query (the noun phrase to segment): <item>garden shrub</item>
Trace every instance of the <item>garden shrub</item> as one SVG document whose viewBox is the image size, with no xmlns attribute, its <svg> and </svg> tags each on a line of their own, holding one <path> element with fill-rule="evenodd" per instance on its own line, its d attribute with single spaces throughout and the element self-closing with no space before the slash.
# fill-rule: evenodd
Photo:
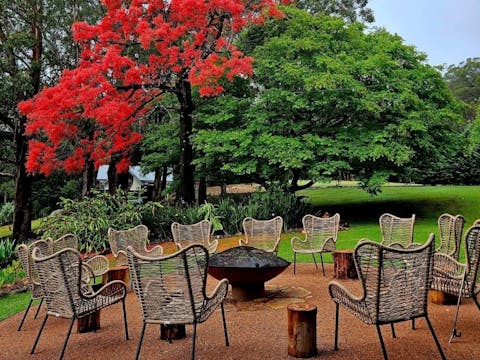
<svg viewBox="0 0 480 360">
<path fill-rule="evenodd" d="M 15 241 L 8 238 L 5 238 L 0 240 L 0 268 L 3 268 L 10 264 L 16 257 L 15 248 Z"/>
<path fill-rule="evenodd" d="M 25 275 L 24 271 L 20 262 L 16 260 L 13 260 L 11 264 L 4 268 L 0 268 L 0 288 L 7 284 L 9 284 L 13 283 L 19 279 L 25 277 Z"/>
<path fill-rule="evenodd" d="M 12 224 L 13 220 L 14 209 L 14 205 L 13 202 L 8 202 L 3 204 L 0 208 L 0 225 L 5 225 Z"/>
<path fill-rule="evenodd" d="M 127 193 L 123 191 L 118 191 L 115 197 L 106 192 L 94 192 L 91 198 L 85 198 L 81 200 L 74 200 L 63 198 L 61 200 L 62 210 L 54 214 L 50 215 L 43 220 L 41 227 L 43 233 L 43 237 L 57 238 L 67 233 L 73 233 L 78 237 L 80 250 L 88 252 L 100 252 L 109 249 L 108 238 L 108 228 L 111 227 L 118 230 L 122 230 L 130 228 L 140 224 L 144 207 L 150 209 L 155 208 L 156 202 L 148 205 L 142 205 L 130 200 Z"/>
</svg>

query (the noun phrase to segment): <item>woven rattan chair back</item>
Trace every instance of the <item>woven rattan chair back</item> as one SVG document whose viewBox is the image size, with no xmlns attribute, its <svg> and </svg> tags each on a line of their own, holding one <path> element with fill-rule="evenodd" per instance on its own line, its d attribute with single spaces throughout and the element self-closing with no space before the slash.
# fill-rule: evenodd
<svg viewBox="0 0 480 360">
<path fill-rule="evenodd" d="M 411 319 L 425 315 L 427 307 L 427 295 L 430 287 L 431 277 L 432 256 L 434 247 L 434 235 L 432 233 L 425 245 L 407 250 L 388 247 L 374 242 L 364 241 L 355 249 L 354 257 L 359 275 L 363 285 L 365 296 L 365 303 L 368 310 L 363 321 L 374 324 L 392 323 L 402 319 Z"/>
<path fill-rule="evenodd" d="M 471 296 L 475 298 L 477 305 L 480 309 L 478 302 L 475 295 L 479 293 L 480 291 L 479 271 L 480 267 L 480 224 L 477 224 L 468 229 L 465 238 L 465 251 L 467 263 L 466 276 L 466 290 Z"/>
<path fill-rule="evenodd" d="M 68 233 L 55 240 L 52 240 L 52 247 L 53 253 L 57 252 L 66 248 L 78 249 L 78 239 L 76 235 L 69 233 Z"/>
<path fill-rule="evenodd" d="M 214 245 L 210 240 L 211 228 L 211 222 L 207 220 L 204 220 L 197 223 L 189 225 L 181 224 L 177 222 L 172 223 L 171 228 L 173 239 L 178 249 L 181 249 L 193 244 L 198 244 L 202 245 L 208 249 L 210 253 L 215 252 L 218 242 L 216 240 Z"/>
<path fill-rule="evenodd" d="M 163 248 L 161 245 L 157 245 L 149 250 L 147 249 L 148 239 L 148 228 L 144 225 L 139 225 L 135 227 L 127 230 L 115 230 L 111 228 L 108 230 L 108 234 L 111 251 L 116 259 L 116 265 L 127 265 L 127 260 L 126 249 L 130 246 L 137 252 L 144 255 L 155 256 L 159 256 L 163 254 Z"/>
<path fill-rule="evenodd" d="M 51 253 L 51 244 L 49 240 L 38 240 L 28 244 L 20 244 L 17 248 L 17 253 L 26 277 L 31 296 L 29 303 L 17 330 L 20 331 L 28 314 L 30 308 L 34 300 L 40 299 L 40 303 L 35 314 L 35 318 L 36 318 L 43 302 L 44 293 L 39 280 L 38 273 L 34 267 L 32 255 L 33 250 L 35 247 L 39 247 L 43 253 L 47 254 Z"/>
<path fill-rule="evenodd" d="M 380 216 L 379 221 L 382 237 L 382 244 L 388 246 L 389 246 L 395 243 L 400 244 L 404 246 L 409 246 L 413 241 L 414 229 L 415 217 L 415 213 L 409 218 L 401 218 L 391 214 L 386 213 Z"/>
<path fill-rule="evenodd" d="M 320 249 L 324 243 L 327 239 L 332 238 L 335 243 L 337 241 L 340 217 L 338 213 L 330 217 L 319 217 L 312 215 L 308 214 L 304 216 L 302 220 L 303 226 L 305 233 L 305 239 L 308 245 L 307 246 L 312 249 Z"/>
<path fill-rule="evenodd" d="M 459 215 L 454 216 L 450 214 L 442 214 L 438 219 L 438 226 L 440 238 L 440 245 L 435 251 L 443 253 L 450 255 L 457 260 L 458 260 L 460 252 L 460 248 L 462 239 L 462 234 L 465 221 L 463 216 Z"/>
<path fill-rule="evenodd" d="M 60 317 L 71 318 L 75 316 L 75 304 L 79 304 L 82 300 L 81 291 L 81 272 L 82 260 L 78 251 L 71 248 L 66 248 L 51 255 L 46 256 L 36 248 L 33 253 L 33 259 L 36 260 L 35 267 L 38 271 L 44 294 L 47 305 L 47 310 L 48 314 Z"/>
<path fill-rule="evenodd" d="M 283 225 L 283 221 L 282 217 L 278 216 L 269 220 L 259 220 L 249 217 L 245 218 L 243 221 L 243 228 L 246 239 L 245 244 L 257 248 L 270 252 L 277 252 Z"/>
<path fill-rule="evenodd" d="M 155 257 L 149 257 L 138 253 L 132 247 L 128 247 L 127 254 L 130 274 L 136 294 L 141 304 L 143 319 L 143 326 L 137 350 L 136 359 L 138 359 L 147 322 L 148 323 L 169 325 L 176 324 L 193 324 L 192 349 L 191 359 L 194 359 L 195 347 L 196 324 L 206 321 L 217 307 L 221 306 L 226 343 L 228 347 L 228 338 L 223 303 L 228 291 L 228 281 L 225 279 L 219 282 L 211 295 L 207 296 L 205 292 L 208 267 L 209 255 L 208 250 L 200 244 L 193 244 L 171 255 Z"/>
</svg>

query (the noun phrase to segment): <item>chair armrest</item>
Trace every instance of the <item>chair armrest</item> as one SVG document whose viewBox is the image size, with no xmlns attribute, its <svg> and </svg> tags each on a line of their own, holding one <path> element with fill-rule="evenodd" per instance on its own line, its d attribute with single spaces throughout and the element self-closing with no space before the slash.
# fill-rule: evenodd
<svg viewBox="0 0 480 360">
<path fill-rule="evenodd" d="M 239 246 L 244 246 L 248 245 L 248 241 L 241 238 L 240 240 L 239 238 Z"/>
<path fill-rule="evenodd" d="M 216 252 L 218 245 L 219 242 L 218 239 L 215 239 L 208 241 L 208 244 L 207 249 L 209 253 L 213 253 Z"/>
<path fill-rule="evenodd" d="M 115 280 L 109 282 L 96 291 L 90 294 L 84 294 L 83 296 L 90 299 L 99 296 L 105 296 L 107 297 L 118 296 L 122 298 L 126 297 L 127 289 L 126 285 L 123 281 L 119 280 Z"/>
<path fill-rule="evenodd" d="M 349 292 L 345 287 L 338 283 L 334 281 L 329 283 L 329 292 L 332 299 L 335 303 L 344 306 L 348 311 L 352 313 L 363 321 L 367 323 L 372 323 L 375 317 L 375 313 L 376 309 L 369 309 L 365 300 L 365 293 L 361 296 L 356 296 Z"/>
<path fill-rule="evenodd" d="M 447 277 L 460 280 L 462 279 L 467 269 L 467 265 L 459 262 L 449 255 L 442 253 L 434 253 L 433 275 L 441 277 Z"/>
<path fill-rule="evenodd" d="M 145 255 L 150 256 L 159 257 L 157 256 L 162 256 L 164 251 L 162 246 L 161 245 L 157 245 L 150 249 L 151 250 L 145 249 Z"/>
<path fill-rule="evenodd" d="M 331 252 L 335 251 L 336 247 L 336 243 L 333 237 L 328 237 L 324 242 L 321 247 L 321 251 L 324 252 Z"/>
<path fill-rule="evenodd" d="M 118 252 L 116 258 L 115 256 L 116 262 L 116 266 L 126 265 L 128 264 L 128 260 L 126 252 L 122 250 L 121 250 L 119 251 Z"/>
<path fill-rule="evenodd" d="M 109 267 L 109 262 L 107 258 L 105 256 L 101 255 L 97 255 L 93 257 L 86 260 L 85 263 L 87 265 L 91 268 L 95 277 L 100 276 L 104 274 L 108 271 Z"/>
<path fill-rule="evenodd" d="M 291 246 L 294 251 L 299 248 L 304 248 L 306 247 L 301 244 L 306 244 L 308 240 L 300 238 L 295 236 L 296 237 L 292 237 L 290 241 L 291 242 Z"/>
<path fill-rule="evenodd" d="M 211 294 L 206 296 L 209 301 L 216 299 L 223 301 L 223 299 L 227 296 L 229 283 L 227 279 L 222 279 L 212 291 Z"/>
</svg>

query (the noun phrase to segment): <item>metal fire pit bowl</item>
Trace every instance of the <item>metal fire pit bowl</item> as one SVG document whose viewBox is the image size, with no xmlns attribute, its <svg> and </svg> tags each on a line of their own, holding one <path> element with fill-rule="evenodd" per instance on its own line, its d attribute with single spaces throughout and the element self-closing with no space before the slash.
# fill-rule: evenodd
<svg viewBox="0 0 480 360">
<path fill-rule="evenodd" d="M 238 246 L 210 256 L 208 273 L 219 280 L 227 278 L 232 286 L 232 299 L 239 301 L 244 301 L 262 297 L 265 295 L 265 282 L 277 276 L 289 266 L 291 263 L 283 259 L 270 252 L 247 246 Z"/>
</svg>

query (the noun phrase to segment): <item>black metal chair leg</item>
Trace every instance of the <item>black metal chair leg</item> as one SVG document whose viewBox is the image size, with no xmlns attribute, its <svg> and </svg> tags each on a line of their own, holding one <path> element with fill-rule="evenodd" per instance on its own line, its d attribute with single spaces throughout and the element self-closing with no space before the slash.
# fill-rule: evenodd
<svg viewBox="0 0 480 360">
<path fill-rule="evenodd" d="M 221 308 L 223 323 L 224 331 L 226 346 L 229 346 L 229 341 L 227 329 L 225 314 L 223 301 L 221 304 Z"/>
<path fill-rule="evenodd" d="M 61 354 L 59 360 L 62 360 L 64 355 L 67 344 L 72 330 L 73 325 L 76 319 L 77 318 L 73 317 L 70 324 L 66 337 L 64 343 Z"/>
<path fill-rule="evenodd" d="M 313 260 L 316 268 L 318 271 L 318 268 L 317 263 L 313 252 L 312 254 Z"/>
<path fill-rule="evenodd" d="M 396 338 L 396 335 L 394 325 L 393 323 L 389 324 L 391 325 L 392 337 L 395 338 Z"/>
<path fill-rule="evenodd" d="M 36 319 L 39 313 L 39 311 L 43 303 L 44 298 L 42 297 L 41 299 L 38 307 L 35 314 L 34 319 Z"/>
<path fill-rule="evenodd" d="M 412 330 L 415 330 L 416 329 L 415 324 L 415 319 L 412 319 L 411 326 L 412 324 Z"/>
<path fill-rule="evenodd" d="M 193 325 L 192 346 L 191 360 L 194 360 L 195 356 L 195 352 L 196 334 L 196 328 L 197 324 L 195 322 Z"/>
<path fill-rule="evenodd" d="M 379 338 L 383 354 L 385 360 L 388 360 L 388 357 L 385 346 L 381 332 L 380 326 L 377 323 L 376 325 L 377 331 Z"/>
<path fill-rule="evenodd" d="M 126 309 L 125 300 L 124 298 L 122 302 L 123 312 L 124 320 L 125 332 L 126 340 L 129 340 L 129 336 L 128 329 L 127 320 Z"/>
<path fill-rule="evenodd" d="M 21 331 L 21 329 L 26 318 L 30 308 L 33 301 L 33 299 L 30 299 L 30 301 L 25 312 L 18 328 L 17 331 Z"/>
<path fill-rule="evenodd" d="M 478 301 L 477 296 L 473 296 L 474 301 L 476 304 L 478 309 L 480 310 L 480 303 Z"/>
<path fill-rule="evenodd" d="M 337 351 L 338 349 L 338 327 L 339 309 L 339 305 L 340 304 L 336 303 L 335 322 L 335 328 L 334 345 L 334 350 Z"/>
<path fill-rule="evenodd" d="M 325 276 L 324 264 L 323 259 L 322 253 L 320 253 L 320 257 L 322 269 L 323 276 Z"/>
<path fill-rule="evenodd" d="M 143 325 L 140 337 L 139 342 L 137 346 L 136 356 L 135 359 L 138 360 L 142 344 L 145 330 L 146 326 L 146 324 L 147 323 L 143 322 Z"/>
<path fill-rule="evenodd" d="M 169 324 L 171 325 L 168 325 L 169 337 L 169 343 L 172 343 L 173 329 L 173 325 Z"/>
<path fill-rule="evenodd" d="M 294 266 L 293 265 L 294 276 L 296 273 L 296 253 L 294 250 L 293 258 Z"/>
<path fill-rule="evenodd" d="M 31 354 L 33 354 L 37 345 L 44 327 L 48 318 L 48 314 L 46 314 L 44 319 L 40 328 L 33 346 L 31 352 Z"/>
<path fill-rule="evenodd" d="M 433 337 L 437 347 L 442 359 L 445 360 L 446 360 L 446 358 L 444 354 L 440 344 L 436 335 L 429 319 L 428 316 L 425 316 L 425 317 L 431 333 Z"/>
</svg>

